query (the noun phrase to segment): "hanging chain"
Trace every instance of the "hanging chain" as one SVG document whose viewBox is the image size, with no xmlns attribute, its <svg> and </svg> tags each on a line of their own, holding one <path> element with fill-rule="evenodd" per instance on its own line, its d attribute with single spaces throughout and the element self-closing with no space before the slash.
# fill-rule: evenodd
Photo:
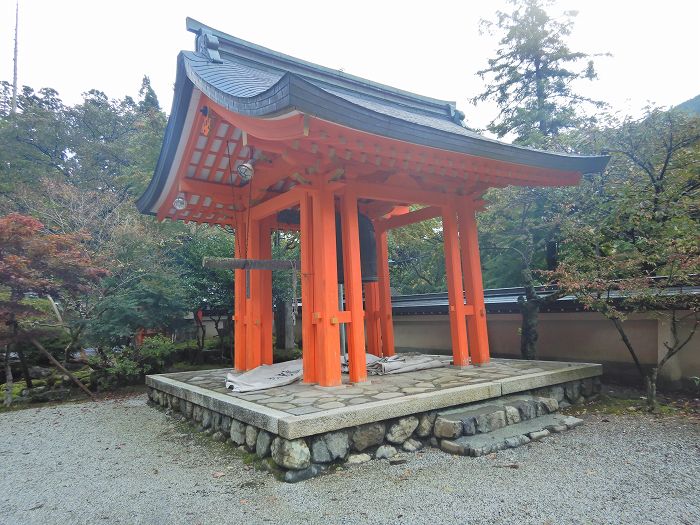
<svg viewBox="0 0 700 525">
<path fill-rule="evenodd" d="M 298 274 L 296 266 L 296 261 L 292 261 L 292 313 L 292 320 L 293 326 L 295 326 L 298 312 L 297 284 L 298 278 Z"/>
</svg>

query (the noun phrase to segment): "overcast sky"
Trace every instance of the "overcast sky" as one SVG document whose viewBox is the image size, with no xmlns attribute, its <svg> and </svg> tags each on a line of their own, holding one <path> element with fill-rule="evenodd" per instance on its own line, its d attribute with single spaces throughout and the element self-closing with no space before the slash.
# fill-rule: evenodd
<svg viewBox="0 0 700 525">
<path fill-rule="evenodd" d="M 170 112 L 177 51 L 193 48 L 193 35 L 184 30 L 186 15 L 235 36 L 299 58 L 424 95 L 455 101 L 466 114 L 468 125 L 482 127 L 496 114 L 493 105 L 472 106 L 467 99 L 483 90 L 483 83 L 475 74 L 495 52 L 495 38 L 479 34 L 479 19 L 493 17 L 497 8 L 509 8 L 504 1 L 412 1 L 262 1 L 208 0 L 204 1 L 122 0 L 109 2 L 92 0 L 20 0 L 19 51 L 19 81 L 34 88 L 55 87 L 67 103 L 79 102 L 81 93 L 95 87 L 115 98 L 137 93 L 143 74 L 149 75 L 163 107 Z M 606 101 L 622 113 L 637 113 L 648 102 L 672 106 L 700 93 L 699 40 L 700 1 L 694 0 L 557 0 L 551 12 L 573 9 L 580 11 L 570 41 L 572 49 L 594 53 L 611 52 L 613 57 L 597 59 L 599 80 L 579 86 L 582 93 Z M 0 79 L 11 80 L 15 0 L 0 0 Z"/>
</svg>

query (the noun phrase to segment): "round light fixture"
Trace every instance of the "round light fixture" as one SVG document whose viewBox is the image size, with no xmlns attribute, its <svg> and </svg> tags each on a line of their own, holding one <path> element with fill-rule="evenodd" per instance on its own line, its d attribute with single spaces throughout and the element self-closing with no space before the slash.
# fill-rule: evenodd
<svg viewBox="0 0 700 525">
<path fill-rule="evenodd" d="M 237 166 L 237 171 L 241 178 L 244 182 L 248 182 L 252 178 L 254 174 L 254 170 L 253 163 L 250 161 L 244 163 Z"/>
<path fill-rule="evenodd" d="M 183 210 L 187 207 L 187 202 L 184 196 L 184 194 L 179 194 L 174 200 L 172 204 L 175 209 L 179 211 Z"/>
</svg>

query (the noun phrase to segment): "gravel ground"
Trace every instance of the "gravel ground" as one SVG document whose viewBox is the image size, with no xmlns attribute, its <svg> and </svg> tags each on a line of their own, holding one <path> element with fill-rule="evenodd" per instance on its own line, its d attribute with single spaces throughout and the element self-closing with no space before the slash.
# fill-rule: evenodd
<svg viewBox="0 0 700 525">
<path fill-rule="evenodd" d="M 409 457 L 408 464 L 391 466 L 385 461 L 374 461 L 297 484 L 278 483 L 269 473 L 252 470 L 234 449 L 189 431 L 160 412 L 147 406 L 143 395 L 20 411 L 0 414 L 0 494 L 0 524 L 100 523 L 117 524 L 302 523 L 477 523 L 500 524 L 623 523 L 700 524 L 700 424 L 685 417 L 657 418 L 644 415 L 618 416 L 585 416 L 585 426 L 523 447 L 476 459 L 450 456 L 432 449 Z"/>
</svg>

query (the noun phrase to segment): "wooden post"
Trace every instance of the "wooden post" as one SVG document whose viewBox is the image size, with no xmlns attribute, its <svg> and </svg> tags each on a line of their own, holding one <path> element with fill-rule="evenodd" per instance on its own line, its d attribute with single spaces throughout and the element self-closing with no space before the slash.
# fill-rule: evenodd
<svg viewBox="0 0 700 525">
<path fill-rule="evenodd" d="M 312 231 L 313 235 L 314 299 L 313 321 L 316 335 L 317 381 L 320 386 L 336 386 L 341 384 L 340 355 L 340 337 L 339 328 L 335 212 L 334 194 L 326 187 L 326 181 L 320 180 L 318 189 L 314 193 L 312 201 L 313 217 Z"/>
<path fill-rule="evenodd" d="M 234 277 L 234 368 L 238 371 L 242 371 L 247 370 L 246 363 L 246 334 L 247 330 L 246 323 L 246 272 L 243 270 L 234 270 Z M 245 237 L 246 231 L 245 224 L 240 225 L 240 222 L 235 231 L 235 255 L 241 257 L 245 254 Z"/>
<path fill-rule="evenodd" d="M 443 233 L 447 282 L 451 336 L 452 342 L 453 362 L 454 366 L 467 366 L 469 362 L 469 355 L 465 317 L 466 311 L 464 300 L 463 282 L 460 255 L 456 210 L 451 206 L 444 206 L 443 211 Z"/>
<path fill-rule="evenodd" d="M 477 227 L 473 202 L 460 202 L 458 211 L 462 265 L 464 273 L 464 287 L 466 291 L 467 304 L 473 306 L 473 314 L 467 316 L 467 326 L 472 364 L 482 364 L 490 362 L 490 356 L 485 309 L 482 275 L 479 252 Z"/>
<path fill-rule="evenodd" d="M 246 270 L 246 287 L 245 291 L 246 301 L 246 318 L 247 322 L 246 339 L 246 370 L 254 369 L 262 364 L 262 339 L 261 335 L 262 311 L 262 283 L 260 270 Z M 249 234 L 248 257 L 260 260 L 261 234 L 261 224 L 259 220 L 251 220 L 249 226 Z"/>
<path fill-rule="evenodd" d="M 365 306 L 365 319 L 366 327 L 367 349 L 369 353 L 378 357 L 382 357 L 381 328 L 379 322 L 379 291 L 377 282 L 369 282 L 364 284 Z"/>
<path fill-rule="evenodd" d="M 273 308 L 272 285 L 272 270 L 259 270 L 260 290 L 261 352 L 261 358 L 262 364 L 270 365 L 273 364 L 273 343 L 272 339 L 273 329 Z M 274 217 L 261 221 L 259 253 L 260 259 L 269 260 L 272 258 L 271 234 L 271 225 L 274 221 Z"/>
<path fill-rule="evenodd" d="M 359 233 L 357 198 L 352 192 L 346 190 L 341 199 L 341 218 L 345 298 L 346 310 L 350 312 L 351 318 L 347 332 L 349 368 L 350 381 L 354 383 L 367 381 L 365 349 L 364 316 L 362 297 L 362 284 Z"/>
<path fill-rule="evenodd" d="M 386 230 L 377 230 L 376 237 L 378 264 L 377 263 L 378 277 L 379 303 L 381 334 L 382 348 L 382 353 L 384 357 L 393 356 L 395 352 L 390 283 L 390 277 L 388 263 L 388 235 Z"/>
<path fill-rule="evenodd" d="M 300 202 L 301 270 L 302 327 L 302 339 L 303 383 L 317 383 L 316 362 L 316 339 L 313 325 L 314 299 L 313 244 L 313 223 L 312 196 L 310 192 L 305 192 L 302 196 Z"/>
</svg>

